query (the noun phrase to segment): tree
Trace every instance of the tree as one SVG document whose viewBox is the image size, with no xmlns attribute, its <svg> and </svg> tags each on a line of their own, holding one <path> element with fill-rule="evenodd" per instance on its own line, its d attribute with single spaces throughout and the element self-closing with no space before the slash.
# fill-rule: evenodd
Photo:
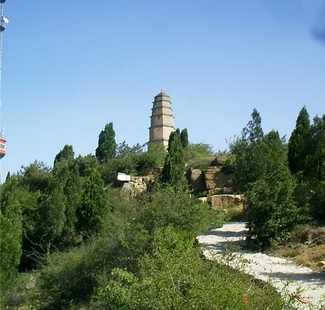
<svg viewBox="0 0 325 310">
<path fill-rule="evenodd" d="M 139 145 L 141 144 L 136 144 L 135 146 L 131 147 L 125 142 L 127 141 L 123 141 L 123 143 L 120 143 L 117 147 L 117 157 L 128 157 L 134 155 L 142 154 L 143 152 L 143 146 Z"/>
<path fill-rule="evenodd" d="M 265 135 L 259 146 L 260 155 L 263 161 L 263 165 L 260 165 L 261 173 L 255 181 L 252 181 L 246 185 L 246 190 L 245 194 L 248 200 L 247 216 L 248 220 L 249 234 L 250 237 L 256 237 L 257 245 L 263 247 L 289 237 L 290 233 L 295 225 L 299 222 L 299 210 L 296 205 L 294 198 L 294 192 L 296 185 L 295 179 L 291 175 L 287 163 L 285 142 L 282 138 L 281 140 L 277 131 L 271 131 L 269 134 Z M 257 158 L 252 158 L 253 163 Z"/>
<path fill-rule="evenodd" d="M 113 124 L 112 122 L 108 124 L 106 124 L 105 128 L 99 135 L 98 146 L 96 150 L 96 157 L 100 160 L 98 161 L 104 162 L 108 160 L 109 159 L 115 158 L 116 154 L 117 145 L 115 139 L 115 132 L 113 128 Z"/>
<path fill-rule="evenodd" d="M 20 172 L 19 173 L 22 178 L 22 185 L 27 187 L 29 191 L 35 192 L 38 191 L 44 192 L 46 189 L 49 183 L 50 175 L 50 168 L 43 163 L 42 161 L 40 162 L 36 160 L 33 163 L 26 167 L 22 166 L 22 168 Z"/>
<path fill-rule="evenodd" d="M 22 253 L 22 215 L 20 203 L 14 196 L 13 192 L 10 192 L 5 201 L 1 200 L 0 217 L 0 299 L 1 301 L 6 294 L 5 293 L 10 287 L 13 281 L 17 277 L 18 271 L 18 265 L 19 265 Z"/>
<path fill-rule="evenodd" d="M 186 179 L 184 174 L 185 170 L 185 165 L 184 161 L 183 150 L 180 138 L 180 132 L 178 128 L 176 131 L 171 133 L 169 138 L 168 147 L 168 153 L 166 157 L 163 169 L 161 175 L 160 180 L 162 183 L 169 184 L 177 188 L 184 188 L 186 184 Z"/>
<path fill-rule="evenodd" d="M 54 162 L 54 168 L 56 165 L 56 163 L 60 162 L 62 160 L 67 160 L 69 161 L 74 159 L 74 154 L 73 147 L 70 145 L 65 145 L 63 149 L 56 155 Z"/>
<path fill-rule="evenodd" d="M 82 195 L 80 208 L 77 211 L 78 222 L 77 225 L 80 232 L 83 233 L 86 238 L 100 230 L 102 222 L 109 213 L 109 207 L 108 202 L 104 194 L 104 183 L 99 172 L 97 170 L 93 170 L 86 182 L 85 189 Z"/>
<path fill-rule="evenodd" d="M 249 183 L 257 181 L 265 172 L 265 161 L 264 157 L 266 144 L 262 142 L 264 136 L 261 124 L 261 117 L 255 108 L 251 115 L 252 119 L 248 122 L 247 126 L 243 129 L 241 137 L 234 142 L 230 147 L 231 152 L 236 155 L 236 159 L 234 175 L 234 180 L 236 188 L 245 192 Z"/>
<path fill-rule="evenodd" d="M 243 139 L 247 141 L 249 143 L 248 144 L 260 142 L 263 138 L 264 134 L 261 125 L 261 121 L 262 121 L 261 117 L 259 113 L 256 109 L 254 109 L 251 115 L 252 119 L 248 122 L 247 126 L 243 129 L 242 134 Z"/>
<path fill-rule="evenodd" d="M 186 162 L 192 159 L 201 159 L 215 157 L 212 146 L 211 145 L 202 143 L 194 144 L 190 143 L 184 150 L 183 148 L 184 158 Z"/>
<path fill-rule="evenodd" d="M 272 131 L 264 136 L 261 126 L 261 118 L 255 109 L 252 114 L 252 119 L 243 130 L 241 138 L 236 141 L 231 147 L 232 152 L 236 155 L 235 171 L 234 172 L 236 187 L 245 192 L 248 202 L 246 210 L 248 221 L 249 233 L 249 237 L 255 237 L 258 247 L 263 247 L 288 237 L 295 224 L 299 223 L 299 210 L 294 200 L 294 191 L 296 187 L 295 179 L 291 176 L 287 162 L 286 147 L 284 138 L 281 139 L 277 131 Z"/>
<path fill-rule="evenodd" d="M 309 116 L 307 111 L 305 107 L 303 107 L 299 114 L 296 122 L 296 126 L 291 135 L 288 145 L 288 160 L 290 171 L 294 174 L 300 171 L 305 171 L 307 167 L 306 162 L 307 157 L 310 152 L 309 148 L 311 140 L 311 134 Z"/>
<path fill-rule="evenodd" d="M 181 142 L 183 149 L 187 148 L 189 144 L 188 137 L 188 132 L 186 128 L 182 130 L 181 133 L 180 137 L 181 141 Z"/>
<path fill-rule="evenodd" d="M 89 154 L 83 157 L 79 155 L 75 160 L 79 168 L 79 174 L 81 178 L 89 177 L 93 170 L 93 169 L 97 169 L 100 165 L 97 159 L 93 155 Z"/>
<path fill-rule="evenodd" d="M 314 119 L 313 124 L 311 127 L 312 141 L 311 146 L 311 150 L 310 154 L 307 159 L 311 170 L 312 178 L 318 183 L 325 180 L 325 116 L 324 114 L 322 118 L 316 116 Z"/>
<path fill-rule="evenodd" d="M 46 191 L 40 198 L 38 213 L 38 234 L 39 238 L 37 241 L 41 250 L 40 249 L 40 254 L 48 256 L 51 252 L 51 247 L 59 245 L 60 238 L 63 230 L 66 219 L 65 213 L 66 211 L 67 200 L 64 194 L 63 190 L 64 184 L 62 184 L 57 176 L 51 177 L 51 179 L 48 187 Z"/>
<path fill-rule="evenodd" d="M 283 171 L 276 171 L 273 175 L 263 178 L 258 181 L 249 184 L 248 189 L 245 194 L 249 202 L 247 210 L 249 237 L 255 237 L 257 247 L 261 248 L 288 238 L 295 225 L 299 224 L 299 211 L 295 203 L 294 199 L 295 179 L 289 175 L 289 170 L 284 169 Z"/>
<path fill-rule="evenodd" d="M 62 160 L 61 162 L 57 162 L 55 169 L 53 170 L 53 174 L 58 180 L 63 189 L 63 193 L 66 199 L 65 218 L 64 226 L 62 232 L 60 239 L 60 246 L 64 248 L 69 247 L 77 242 L 77 238 L 76 225 L 77 221 L 76 212 L 80 204 L 81 194 L 81 182 L 79 174 L 79 167 L 77 161 L 72 161 Z"/>
</svg>

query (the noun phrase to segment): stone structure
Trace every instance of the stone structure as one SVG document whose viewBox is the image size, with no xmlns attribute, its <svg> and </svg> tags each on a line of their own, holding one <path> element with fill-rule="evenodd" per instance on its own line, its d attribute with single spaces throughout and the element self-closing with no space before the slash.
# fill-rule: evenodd
<svg viewBox="0 0 325 310">
<path fill-rule="evenodd" d="M 220 195 L 213 195 L 211 198 L 211 203 L 212 209 L 218 210 L 226 207 L 232 205 L 240 206 L 240 208 L 243 208 L 243 196 L 241 195 L 234 195 L 226 194 L 222 194 Z"/>
<path fill-rule="evenodd" d="M 122 188 L 123 191 L 131 192 L 131 196 L 134 196 L 139 193 L 144 192 L 147 190 L 148 186 L 150 186 L 154 183 L 155 177 L 153 174 L 144 176 L 131 176 L 124 173 L 118 173 L 117 178 L 117 180 Z"/>
<path fill-rule="evenodd" d="M 205 179 L 203 171 L 199 169 L 195 169 L 191 168 L 188 170 L 186 175 L 190 183 L 191 187 L 194 192 L 202 192 L 207 190 L 205 182 Z"/>
<path fill-rule="evenodd" d="M 212 195 L 217 194 L 232 194 L 234 191 L 233 185 L 230 174 L 222 169 L 227 160 L 227 156 L 218 156 L 212 161 L 210 166 L 207 167 L 205 171 L 200 170 L 192 168 L 188 169 L 186 175 L 191 187 L 196 193 L 201 192 L 208 191 L 208 193 Z"/>
<path fill-rule="evenodd" d="M 154 99 L 151 118 L 151 125 L 149 129 L 149 146 L 153 143 L 162 143 L 165 147 L 168 146 L 168 142 L 170 133 L 174 131 L 174 118 L 172 114 L 172 111 L 170 97 L 164 93 L 163 88 L 161 91 Z"/>
</svg>

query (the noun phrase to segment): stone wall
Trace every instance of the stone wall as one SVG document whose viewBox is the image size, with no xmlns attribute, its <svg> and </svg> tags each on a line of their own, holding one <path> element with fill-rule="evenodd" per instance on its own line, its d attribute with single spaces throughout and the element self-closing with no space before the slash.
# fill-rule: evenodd
<svg viewBox="0 0 325 310">
<path fill-rule="evenodd" d="M 214 159 L 211 163 L 211 165 L 207 168 L 205 172 L 199 169 L 190 168 L 187 173 L 187 176 L 191 186 L 192 190 L 199 192 L 208 191 L 209 194 L 216 194 L 220 193 L 227 194 L 231 194 L 234 192 L 233 185 L 231 178 L 231 175 L 223 171 L 222 168 L 223 164 L 227 161 L 227 156 L 219 156 Z"/>
<path fill-rule="evenodd" d="M 233 183 L 231 179 L 231 175 L 228 173 L 223 171 L 222 167 L 227 162 L 227 156 L 218 156 L 212 161 L 210 166 L 204 171 L 197 169 L 190 168 L 187 174 L 192 190 L 198 192 L 202 192 L 207 191 L 208 194 L 212 195 L 210 199 L 203 197 L 199 198 L 200 203 L 205 203 L 209 201 L 213 209 L 218 210 L 220 209 L 223 210 L 230 206 L 235 206 L 239 209 L 243 209 L 244 199 L 242 195 L 233 195 L 234 192 Z"/>
</svg>

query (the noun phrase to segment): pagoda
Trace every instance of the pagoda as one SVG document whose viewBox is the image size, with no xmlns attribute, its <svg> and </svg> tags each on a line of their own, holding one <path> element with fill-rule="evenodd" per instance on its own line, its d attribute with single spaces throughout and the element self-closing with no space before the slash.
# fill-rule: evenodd
<svg viewBox="0 0 325 310">
<path fill-rule="evenodd" d="M 174 118 L 172 114 L 172 111 L 170 98 L 161 88 L 161 92 L 158 95 L 154 97 L 151 119 L 151 125 L 149 128 L 149 148 L 154 143 L 160 143 L 167 147 L 169 138 L 171 132 L 175 131 L 174 124 Z"/>
</svg>

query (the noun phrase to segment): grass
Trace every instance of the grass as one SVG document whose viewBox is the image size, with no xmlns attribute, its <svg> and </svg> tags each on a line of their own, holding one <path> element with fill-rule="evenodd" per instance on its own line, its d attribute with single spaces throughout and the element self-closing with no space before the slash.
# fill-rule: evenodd
<svg viewBox="0 0 325 310">
<path fill-rule="evenodd" d="M 300 226 L 293 232 L 291 239 L 284 243 L 274 247 L 268 249 L 267 253 L 271 255 L 280 257 L 287 258 L 299 265 L 310 267 L 313 271 L 325 272 L 325 267 L 319 262 L 325 262 L 325 231 L 324 227 L 315 227 L 308 225 Z"/>
</svg>

